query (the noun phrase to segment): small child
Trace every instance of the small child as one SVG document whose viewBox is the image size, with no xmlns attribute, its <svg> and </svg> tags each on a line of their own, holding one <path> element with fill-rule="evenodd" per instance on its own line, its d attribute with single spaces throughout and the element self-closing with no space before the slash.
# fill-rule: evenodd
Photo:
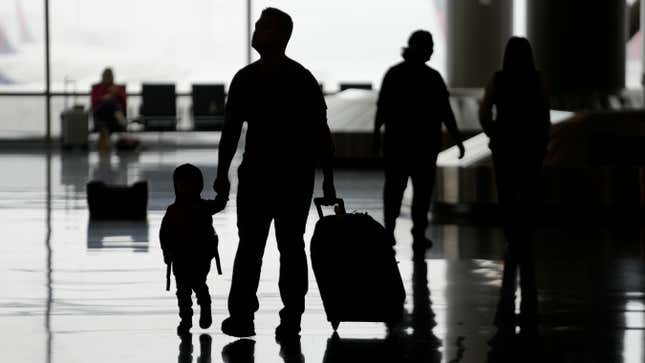
<svg viewBox="0 0 645 363">
<path fill-rule="evenodd" d="M 180 322 L 177 328 L 177 334 L 181 336 L 188 334 L 192 325 L 192 291 L 196 292 L 197 302 L 200 307 L 200 315 L 199 326 L 204 329 L 209 328 L 212 322 L 211 309 L 211 299 L 206 282 L 210 267 L 211 260 L 217 256 L 218 238 L 212 225 L 212 216 L 223 209 L 227 201 L 223 198 L 217 197 L 213 200 L 205 200 L 200 197 L 203 187 L 203 177 L 201 171 L 192 164 L 183 164 L 176 168 L 173 174 L 173 179 L 175 194 L 175 202 L 168 207 L 162 221 L 159 235 L 165 263 L 172 268 L 175 278 L 179 310 Z"/>
</svg>

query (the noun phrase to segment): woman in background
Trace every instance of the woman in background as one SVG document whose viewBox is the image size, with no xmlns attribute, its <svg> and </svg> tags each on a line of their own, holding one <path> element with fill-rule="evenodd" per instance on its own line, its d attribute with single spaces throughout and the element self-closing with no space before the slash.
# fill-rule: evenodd
<svg viewBox="0 0 645 363">
<path fill-rule="evenodd" d="M 548 100 L 544 90 L 540 74 L 535 68 L 531 46 L 526 38 L 513 37 L 507 42 L 502 70 L 495 73 L 486 88 L 480 111 L 480 120 L 483 130 L 490 139 L 490 148 L 492 152 L 499 201 L 503 218 L 506 247 L 502 287 L 495 322 L 498 329 L 498 339 L 514 336 L 515 328 L 519 322 L 521 338 L 536 338 L 538 333 L 538 307 L 532 236 L 536 220 L 535 210 L 537 206 L 538 187 L 549 136 L 550 121 Z M 519 321 L 516 321 L 514 301 L 518 271 L 520 276 L 521 300 Z"/>
</svg>

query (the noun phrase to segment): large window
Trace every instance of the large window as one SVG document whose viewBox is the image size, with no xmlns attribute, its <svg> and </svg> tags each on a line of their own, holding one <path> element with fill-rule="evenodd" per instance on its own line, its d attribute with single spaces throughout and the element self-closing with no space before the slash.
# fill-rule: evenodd
<svg viewBox="0 0 645 363">
<path fill-rule="evenodd" d="M 195 0 L 173 1 L 145 0 L 66 0 L 51 2 L 52 87 L 54 91 L 76 89 L 87 92 L 92 83 L 98 82 L 103 67 L 109 66 L 113 68 L 117 82 L 127 84 L 128 92 L 138 91 L 142 82 L 175 82 L 178 91 L 189 92 L 191 83 L 204 82 L 228 83 L 235 70 L 244 65 L 246 57 L 246 2 L 225 0 Z"/>
<path fill-rule="evenodd" d="M 377 89 L 387 68 L 401 60 L 400 54 L 410 34 L 417 29 L 425 29 L 433 33 L 435 41 L 435 54 L 429 64 L 443 73 L 445 66 L 445 40 L 443 23 L 444 0 L 416 0 L 402 1 L 380 0 L 337 0 L 315 1 L 289 0 L 253 0 L 253 21 L 257 20 L 263 8 L 271 6 L 279 8 L 289 13 L 294 21 L 294 31 L 287 54 L 310 69 L 327 90 L 335 90 L 340 82 L 371 82 Z"/>
<path fill-rule="evenodd" d="M 17 0 L 11 1 L 7 0 L 0 2 L 0 92 L 20 92 L 29 91 L 34 92 L 43 91 L 45 87 L 44 28 L 44 8 L 42 0 Z"/>
<path fill-rule="evenodd" d="M 0 2 L 0 92 L 7 93 L 43 93 L 45 88 L 44 4 L 42 0 L 7 0 Z M 0 138 L 42 138 L 45 134 L 46 127 L 45 110 L 45 96 L 28 97 L 16 95 L 0 97 Z"/>
</svg>

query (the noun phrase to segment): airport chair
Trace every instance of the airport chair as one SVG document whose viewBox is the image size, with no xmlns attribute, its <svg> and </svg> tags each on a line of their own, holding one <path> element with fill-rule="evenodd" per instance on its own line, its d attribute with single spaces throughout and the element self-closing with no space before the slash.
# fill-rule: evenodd
<svg viewBox="0 0 645 363">
<path fill-rule="evenodd" d="M 144 83 L 142 86 L 142 91 L 141 95 L 142 99 L 138 121 L 143 124 L 144 130 L 149 131 L 175 131 L 176 129 L 178 120 L 177 116 L 175 84 L 148 84 Z"/>
<path fill-rule="evenodd" d="M 340 83 L 340 91 L 343 91 L 349 89 L 355 89 L 372 90 L 373 88 L 372 83 Z"/>
<path fill-rule="evenodd" d="M 193 125 L 195 130 L 222 130 L 224 123 L 225 99 L 225 88 L 224 84 L 192 84 L 192 109 Z"/>
</svg>

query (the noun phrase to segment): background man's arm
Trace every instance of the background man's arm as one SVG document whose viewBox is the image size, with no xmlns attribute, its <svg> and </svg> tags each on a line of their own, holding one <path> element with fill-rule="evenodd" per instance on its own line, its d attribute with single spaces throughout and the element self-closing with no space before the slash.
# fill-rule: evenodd
<svg viewBox="0 0 645 363">
<path fill-rule="evenodd" d="M 373 137 L 372 144 L 373 150 L 376 155 L 380 154 L 381 146 L 381 129 L 386 122 L 387 114 L 387 105 L 392 102 L 389 98 L 390 83 L 389 78 L 389 73 L 386 73 L 382 82 L 377 103 L 377 108 L 374 123 Z"/>
<path fill-rule="evenodd" d="M 463 138 L 459 129 L 457 125 L 455 117 L 450 104 L 448 92 L 446 88 L 446 94 L 444 104 L 445 114 L 443 120 L 447 130 L 457 145 L 459 149 L 459 159 L 463 158 L 465 154 L 465 148 L 463 144 Z"/>
</svg>

